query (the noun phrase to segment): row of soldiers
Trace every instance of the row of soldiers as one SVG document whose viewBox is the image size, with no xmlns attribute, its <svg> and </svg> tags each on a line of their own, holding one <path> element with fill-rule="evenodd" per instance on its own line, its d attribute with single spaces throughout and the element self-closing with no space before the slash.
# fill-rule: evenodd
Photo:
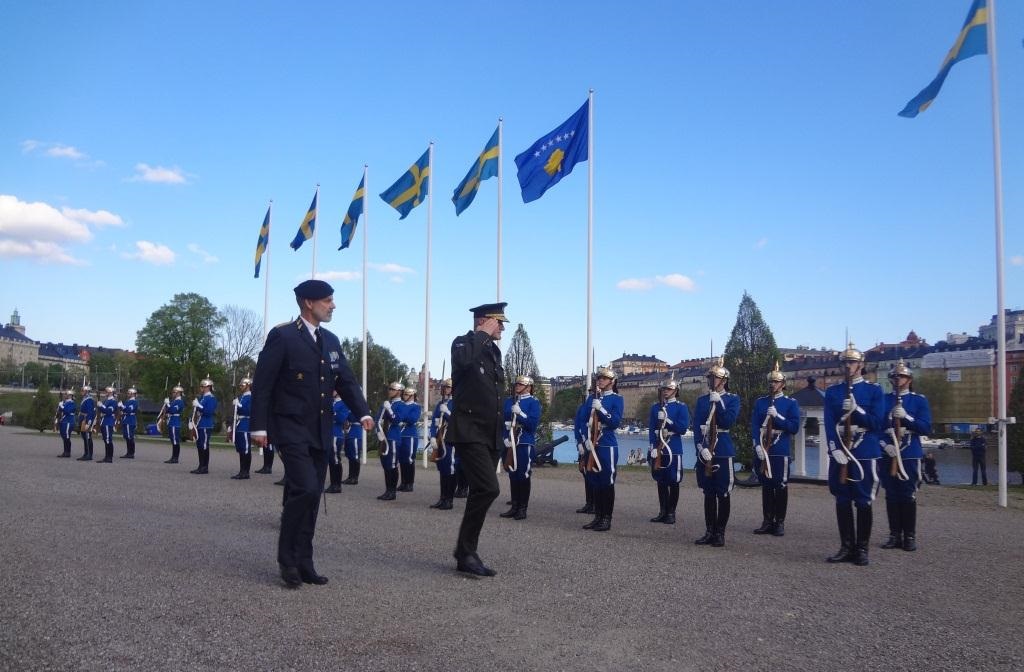
<svg viewBox="0 0 1024 672">
<path fill-rule="evenodd" d="M 916 549 L 916 493 L 923 478 L 921 437 L 931 432 L 931 413 L 926 398 L 912 391 L 913 372 L 901 361 L 890 375 L 894 391 L 888 394 L 862 377 L 864 355 L 850 344 L 841 357 L 847 380 L 825 390 L 825 426 L 829 460 L 829 488 L 835 499 L 841 549 L 827 560 L 867 565 L 873 504 L 879 485 L 884 486 L 890 534 L 882 548 Z M 704 533 L 695 544 L 723 547 L 731 509 L 736 451 L 730 432 L 740 413 L 740 398 L 728 390 L 729 372 L 720 360 L 707 371 L 708 392 L 697 399 L 693 414 L 678 397 L 678 383 L 669 379 L 660 386 L 658 401 L 650 408 L 648 465 L 657 488 L 659 511 L 650 522 L 674 525 L 683 474 L 683 435 L 692 430 L 697 461 L 695 477 L 704 495 Z M 594 388 L 575 414 L 574 430 L 587 503 L 577 511 L 595 516 L 583 529 L 609 531 L 614 509 L 618 448 L 616 433 L 624 408 L 613 370 L 602 367 L 596 372 Z M 769 393 L 755 401 L 751 422 L 756 471 L 761 484 L 763 520 L 753 534 L 785 536 L 792 437 L 800 430 L 800 407 L 785 391 L 786 379 L 777 366 L 767 377 Z M 398 492 L 413 492 L 421 410 L 416 389 L 393 381 L 377 416 L 379 459 L 386 479 L 381 501 L 395 501 Z M 519 376 L 504 403 L 504 443 L 499 469 L 509 476 L 512 507 L 500 516 L 521 521 L 527 517 L 541 408 L 529 376 Z M 81 460 L 92 460 L 92 431 L 100 431 L 106 450 L 101 462 L 112 463 L 114 430 L 118 420 L 127 445 L 126 459 L 134 458 L 138 407 L 135 388 L 129 388 L 126 401 L 118 401 L 116 389 L 106 388 L 106 400 L 97 403 L 85 385 L 81 406 L 77 408 L 70 390 L 59 405 L 55 421 L 65 446 L 61 457 L 70 457 L 71 433 L 77 425 L 86 447 Z M 446 439 L 446 428 L 453 409 L 451 378 L 442 381 L 441 397 L 430 415 L 428 454 L 440 473 L 440 498 L 431 508 L 451 510 L 454 498 L 467 495 L 456 447 Z M 341 484 L 357 485 L 366 438 L 359 421 L 336 393 L 334 404 L 334 442 L 329 457 L 330 493 L 341 492 Z M 190 473 L 208 474 L 209 445 L 217 404 L 211 379 L 203 379 L 188 426 L 196 441 L 200 465 Z M 244 378 L 234 401 L 233 441 L 239 456 L 239 471 L 232 479 L 248 479 L 251 462 L 248 421 L 251 409 L 251 379 Z M 179 461 L 184 389 L 177 384 L 163 406 L 157 424 L 166 421 L 172 448 L 171 464 Z M 271 473 L 274 448 L 264 448 L 264 466 L 256 473 Z M 349 477 L 343 481 L 342 458 L 348 461 Z"/>
</svg>

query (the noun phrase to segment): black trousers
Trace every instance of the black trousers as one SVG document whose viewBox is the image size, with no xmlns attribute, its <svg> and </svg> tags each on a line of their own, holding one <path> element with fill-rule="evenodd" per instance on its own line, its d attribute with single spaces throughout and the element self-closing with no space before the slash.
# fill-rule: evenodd
<svg viewBox="0 0 1024 672">
<path fill-rule="evenodd" d="M 313 539 L 327 468 L 327 456 L 325 450 L 306 445 L 278 445 L 276 449 L 285 469 L 286 483 L 278 546 L 278 562 L 283 565 L 313 571 Z"/>
<path fill-rule="evenodd" d="M 456 446 L 469 489 L 468 496 L 455 550 L 455 556 L 462 557 L 476 553 L 479 536 L 489 507 L 499 495 L 500 491 L 496 472 L 499 456 L 497 448 L 486 444 L 470 443 L 461 443 Z"/>
</svg>

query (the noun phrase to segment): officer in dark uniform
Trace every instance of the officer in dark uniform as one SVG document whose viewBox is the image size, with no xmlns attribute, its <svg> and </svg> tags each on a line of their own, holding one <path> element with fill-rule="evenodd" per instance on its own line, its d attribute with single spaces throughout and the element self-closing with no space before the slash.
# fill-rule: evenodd
<svg viewBox="0 0 1024 672">
<path fill-rule="evenodd" d="M 319 585 L 327 584 L 327 578 L 317 573 L 313 561 L 313 543 L 319 502 L 327 470 L 328 452 L 332 447 L 333 390 L 337 391 L 348 407 L 359 416 L 364 430 L 371 430 L 374 425 L 365 397 L 342 351 L 338 337 L 319 325 L 330 321 L 335 307 L 332 287 L 322 280 L 306 280 L 294 289 L 301 316 L 293 322 L 278 325 L 270 331 L 259 357 L 253 380 L 250 432 L 252 444 L 262 447 L 273 441 L 285 468 L 286 498 L 283 506 L 277 556 L 282 578 L 288 587 L 297 589 L 303 582 Z"/>
<path fill-rule="evenodd" d="M 500 492 L 496 472 L 504 427 L 502 406 L 505 381 L 501 352 L 496 343 L 501 337 L 506 319 L 504 311 L 505 302 L 473 307 L 473 329 L 453 341 L 451 349 L 452 356 L 453 410 L 447 436 L 456 447 L 469 487 L 469 492 L 454 554 L 459 571 L 481 576 L 493 576 L 497 573 L 485 565 L 477 554 L 478 539 L 488 509 Z"/>
</svg>

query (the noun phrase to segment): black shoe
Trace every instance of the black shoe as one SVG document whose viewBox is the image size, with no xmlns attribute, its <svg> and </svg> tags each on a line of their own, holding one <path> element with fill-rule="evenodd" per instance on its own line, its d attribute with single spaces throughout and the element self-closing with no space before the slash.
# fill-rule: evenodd
<svg viewBox="0 0 1024 672">
<path fill-rule="evenodd" d="M 901 548 L 903 544 L 902 535 L 900 534 L 890 534 L 887 539 L 884 543 L 880 545 L 880 548 L 885 549 L 892 549 Z"/>
<path fill-rule="evenodd" d="M 774 536 L 779 537 L 783 537 L 785 533 L 784 526 L 784 521 L 779 521 L 774 524 L 771 534 Z"/>
<path fill-rule="evenodd" d="M 166 464 L 178 464 L 180 460 L 172 458 L 165 461 L 163 462 Z"/>
<path fill-rule="evenodd" d="M 355 479 L 351 477 L 348 478 L 342 481 L 342 484 L 349 485 L 354 485 L 358 484 L 358 479 Z"/>
<path fill-rule="evenodd" d="M 852 561 L 854 565 L 861 566 L 865 566 L 869 564 L 868 552 L 866 546 L 858 545 L 853 549 Z"/>
<path fill-rule="evenodd" d="M 445 500 L 442 498 L 435 502 L 436 503 L 430 505 L 429 508 L 436 509 L 440 509 L 442 506 Z"/>
<path fill-rule="evenodd" d="M 270 474 L 272 473 L 271 469 L 269 469 L 266 467 L 262 467 L 254 472 L 254 473 L 261 474 Z"/>
<path fill-rule="evenodd" d="M 199 467 L 195 469 L 190 471 L 189 473 L 194 474 L 206 474 L 208 473 L 208 469 L 204 467 Z"/>
<path fill-rule="evenodd" d="M 714 537 L 714 533 L 711 529 L 707 529 L 704 535 L 693 542 L 697 545 L 707 545 L 711 543 Z"/>
<path fill-rule="evenodd" d="M 506 518 L 512 518 L 518 513 L 519 507 L 516 505 L 512 505 L 510 509 L 503 513 L 499 514 L 499 517 Z"/>
<path fill-rule="evenodd" d="M 333 494 L 337 494 L 342 492 L 341 484 L 331 484 L 325 491 L 326 493 Z"/>
<path fill-rule="evenodd" d="M 396 499 L 395 491 L 391 490 L 387 490 L 381 495 L 377 497 L 378 500 L 387 501 L 391 501 Z"/>
<path fill-rule="evenodd" d="M 462 487 L 464 488 L 459 488 L 455 490 L 454 497 L 457 498 L 466 498 L 468 495 L 468 487 Z"/>
<path fill-rule="evenodd" d="M 601 516 L 598 521 L 591 529 L 592 531 L 599 532 L 605 532 L 611 530 L 611 516 Z"/>
<path fill-rule="evenodd" d="M 523 506 L 524 507 L 520 507 L 512 517 L 515 520 L 523 520 L 527 518 L 527 507 Z"/>
<path fill-rule="evenodd" d="M 325 576 L 317 574 L 315 570 L 309 570 L 303 569 L 299 571 L 302 583 L 317 585 L 324 585 L 328 583 L 329 579 Z"/>
<path fill-rule="evenodd" d="M 588 530 L 592 530 L 598 524 L 602 517 L 602 516 L 598 515 L 594 515 L 596 516 L 588 523 L 582 526 L 582 529 Z"/>
<path fill-rule="evenodd" d="M 753 534 L 760 535 L 772 533 L 774 525 L 772 522 L 767 519 L 763 519 L 761 526 L 757 528 L 753 531 Z"/>
<path fill-rule="evenodd" d="M 854 551 L 853 547 L 844 542 L 836 553 L 826 558 L 826 562 L 833 563 L 852 562 L 854 558 Z"/>
<path fill-rule="evenodd" d="M 452 499 L 445 499 L 438 508 L 440 510 L 451 510 L 453 507 L 453 503 Z"/>
<path fill-rule="evenodd" d="M 274 485 L 278 485 L 283 486 L 286 484 L 286 479 L 287 478 L 283 477 L 279 480 L 274 482 Z"/>
<path fill-rule="evenodd" d="M 482 577 L 492 577 L 496 575 L 496 572 L 485 565 L 479 557 L 474 553 L 462 557 L 456 556 L 457 564 L 457 571 L 463 572 Z"/>
<path fill-rule="evenodd" d="M 245 472 L 239 472 L 239 473 L 230 477 L 233 480 L 246 480 L 250 479 L 250 475 Z"/>
<path fill-rule="evenodd" d="M 664 523 L 666 518 L 667 514 L 663 509 L 659 514 L 659 515 L 650 519 L 649 518 L 649 522 L 656 523 Z"/>
<path fill-rule="evenodd" d="M 91 461 L 91 458 L 86 456 L 87 455 L 84 455 L 76 459 L 76 461 Z"/>
<path fill-rule="evenodd" d="M 110 458 L 105 458 L 100 460 L 96 460 L 97 463 L 112 463 L 114 459 Z"/>
<path fill-rule="evenodd" d="M 676 521 L 676 516 L 674 512 L 670 512 L 665 514 L 664 520 L 660 521 L 666 524 L 673 525 Z"/>
<path fill-rule="evenodd" d="M 594 514 L 595 512 L 594 508 L 592 504 L 587 504 L 575 510 L 576 513 L 589 514 Z"/>
<path fill-rule="evenodd" d="M 917 547 L 916 544 L 916 537 L 909 535 L 905 535 L 903 539 L 902 549 L 905 551 L 915 551 Z"/>
<path fill-rule="evenodd" d="M 299 568 L 280 565 L 280 575 L 287 588 L 296 589 L 300 587 L 303 581 L 298 569 Z"/>
<path fill-rule="evenodd" d="M 63 453 L 59 455 L 56 457 L 63 458 L 69 458 L 71 457 L 70 453 Z"/>
<path fill-rule="evenodd" d="M 132 454 L 127 454 L 127 453 L 119 457 L 119 459 L 134 459 L 134 455 Z"/>
<path fill-rule="evenodd" d="M 711 546 L 716 547 L 724 547 L 725 543 L 724 538 L 724 531 L 719 531 L 714 533 L 713 537 L 710 543 Z"/>
<path fill-rule="evenodd" d="M 402 484 L 397 487 L 397 492 L 413 492 L 413 484 Z"/>
</svg>

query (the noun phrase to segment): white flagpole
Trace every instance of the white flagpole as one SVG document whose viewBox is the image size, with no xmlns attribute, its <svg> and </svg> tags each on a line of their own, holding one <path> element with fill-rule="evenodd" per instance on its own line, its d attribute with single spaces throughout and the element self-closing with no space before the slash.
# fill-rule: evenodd
<svg viewBox="0 0 1024 672">
<path fill-rule="evenodd" d="M 997 322 L 997 384 L 998 406 L 997 410 L 998 438 L 998 502 L 1001 507 L 1007 508 L 1007 425 L 1015 422 L 1015 418 L 1007 418 L 1007 392 L 1006 363 L 1003 250 L 1004 239 L 1001 158 L 998 74 L 997 64 L 995 0 L 988 0 L 987 42 L 990 59 L 993 141 L 995 214 L 996 264 Z"/>
<path fill-rule="evenodd" d="M 273 200 L 271 199 L 268 205 L 268 216 L 267 214 L 268 226 L 267 237 L 265 244 L 264 256 L 266 261 L 265 276 L 265 290 L 264 303 L 263 326 L 263 335 L 265 340 L 268 333 L 269 299 L 270 252 L 269 243 L 269 234 L 271 226 L 272 212 L 271 214 Z"/>
<path fill-rule="evenodd" d="M 434 144 L 431 140 L 428 149 L 428 167 L 429 171 L 427 189 L 427 208 L 426 265 L 425 316 L 425 348 L 423 374 L 422 408 L 427 410 L 430 406 L 429 343 L 430 325 L 430 289 L 431 267 L 431 233 L 432 211 L 433 173 L 433 154 Z M 428 423 L 424 422 L 422 427 L 423 463 L 424 468 L 428 468 L 428 452 L 427 447 L 429 443 Z"/>
<path fill-rule="evenodd" d="M 315 200 L 316 204 L 316 209 L 314 210 L 313 231 L 313 242 L 312 269 L 311 278 L 315 278 L 315 274 L 317 253 L 317 231 L 319 227 L 317 222 L 319 210 L 319 200 L 318 196 L 319 190 L 319 182 L 316 186 Z"/>
<path fill-rule="evenodd" d="M 363 311 L 362 320 L 362 389 L 365 397 L 367 394 L 368 358 L 367 341 L 368 324 L 367 287 L 368 215 L 368 165 L 364 164 L 363 184 L 364 188 L 363 201 L 363 233 L 362 294 Z M 360 458 L 362 464 L 366 464 L 367 460 L 366 448 L 367 442 L 364 437 Z"/>
<path fill-rule="evenodd" d="M 586 357 L 588 376 L 594 372 L 594 356 L 592 346 L 592 273 L 593 251 L 593 186 L 594 164 L 593 101 L 594 90 L 590 88 L 588 96 L 588 211 L 587 256 L 587 272 L 586 287 L 587 297 L 586 342 L 587 352 Z"/>
<path fill-rule="evenodd" d="M 498 163 L 497 206 L 498 210 L 497 215 L 497 284 L 496 301 L 500 303 L 502 294 L 502 186 L 503 172 L 502 168 L 503 156 L 503 118 L 499 116 L 498 125 Z"/>
</svg>

